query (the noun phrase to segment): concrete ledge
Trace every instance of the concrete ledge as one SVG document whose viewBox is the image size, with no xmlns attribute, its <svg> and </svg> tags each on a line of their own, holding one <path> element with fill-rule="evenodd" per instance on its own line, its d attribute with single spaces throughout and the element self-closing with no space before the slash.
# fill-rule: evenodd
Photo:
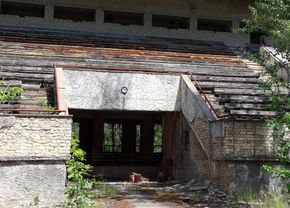
<svg viewBox="0 0 290 208">
<path fill-rule="evenodd" d="M 16 157 L 18 156 L 12 157 L 0 157 L 0 162 L 4 162 L 8 161 L 10 162 L 15 161 L 15 162 L 19 161 L 20 162 L 24 162 L 22 161 L 26 162 L 33 161 L 31 162 L 38 161 L 68 161 L 66 160 L 70 159 L 70 155 L 69 155 L 65 157 L 46 157 L 30 156 L 24 156 Z"/>
<path fill-rule="evenodd" d="M 49 114 L 43 114 L 45 113 L 41 114 L 40 113 L 36 114 L 0 114 L 0 117 L 12 117 L 33 118 L 65 118 L 70 119 L 74 116 L 70 115 L 65 115 Z"/>
</svg>

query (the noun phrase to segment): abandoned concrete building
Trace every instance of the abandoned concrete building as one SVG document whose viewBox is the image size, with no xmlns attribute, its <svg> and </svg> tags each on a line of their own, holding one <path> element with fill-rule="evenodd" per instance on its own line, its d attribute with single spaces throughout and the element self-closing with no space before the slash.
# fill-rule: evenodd
<svg viewBox="0 0 290 208">
<path fill-rule="evenodd" d="M 0 0 L 0 77 L 5 85 L 22 87 L 24 91 L 20 98 L 12 102 L 0 104 L 0 207 L 25 207 L 32 203 L 35 197 L 39 197 L 40 203 L 48 206 L 61 203 L 64 198 L 66 176 L 65 163 L 69 158 L 72 122 L 78 124 L 81 146 L 87 153 L 87 160 L 94 168 L 94 174 L 110 179 L 128 180 L 128 176 L 133 170 L 153 179 L 161 171 L 168 180 L 188 181 L 194 178 L 200 180 L 209 179 L 215 184 L 229 193 L 251 186 L 254 190 L 276 182 L 261 170 L 261 165 L 266 162 L 275 163 L 274 146 L 271 137 L 271 128 L 266 124 L 265 119 L 275 115 L 263 108 L 263 104 L 270 102 L 270 94 L 261 90 L 260 86 L 264 79 L 261 75 L 261 67 L 243 56 L 246 48 L 258 47 L 261 40 L 260 34 L 235 34 L 231 29 L 241 27 L 241 20 L 249 15 L 248 6 L 254 1 L 248 0 L 178 0 L 129 0 L 125 1 L 107 0 L 61 0 L 57 1 L 41 0 Z M 43 99 L 56 110 L 49 111 L 38 105 L 39 99 Z M 162 141 L 155 139 L 162 134 Z"/>
</svg>

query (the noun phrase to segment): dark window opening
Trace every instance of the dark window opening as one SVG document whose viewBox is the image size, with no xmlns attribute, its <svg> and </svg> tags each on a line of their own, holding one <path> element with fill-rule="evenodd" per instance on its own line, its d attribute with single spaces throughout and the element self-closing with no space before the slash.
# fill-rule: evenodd
<svg viewBox="0 0 290 208">
<path fill-rule="evenodd" d="M 136 127 L 136 151 L 135 149 L 136 153 L 140 153 L 141 139 L 141 126 L 139 123 Z"/>
<path fill-rule="evenodd" d="M 190 18 L 186 17 L 169 16 L 165 15 L 152 15 L 152 26 L 157 27 L 162 27 L 170 29 L 189 29 L 190 25 Z"/>
<path fill-rule="evenodd" d="M 107 23 L 112 23 L 124 25 L 144 25 L 144 14 L 138 13 L 134 13 L 115 11 L 110 11 L 106 10 L 108 11 L 104 11 L 104 22 Z"/>
<path fill-rule="evenodd" d="M 232 30 L 232 21 L 219 20 L 209 19 L 198 19 L 198 30 L 204 30 L 218 32 L 231 32 Z"/>
<path fill-rule="evenodd" d="M 240 28 L 242 29 L 246 27 L 246 22 L 242 20 L 241 22 L 240 20 L 239 27 Z"/>
<path fill-rule="evenodd" d="M 25 16 L 32 17 L 44 17 L 45 11 L 45 7 L 44 5 L 32 4 L 23 3 L 11 2 L 2 1 L 1 4 L 1 14 L 10 15 L 16 15 L 20 17 L 27 17 Z"/>
<path fill-rule="evenodd" d="M 95 10 L 93 9 L 77 8 L 69 7 L 55 6 L 54 9 L 54 18 L 56 19 L 60 19 L 76 21 L 76 22 L 80 21 L 84 21 L 91 22 L 95 21 Z"/>
<path fill-rule="evenodd" d="M 118 152 L 118 153 L 121 152 L 122 146 L 122 124 L 120 123 L 115 123 L 111 122 L 113 123 L 104 123 L 104 135 L 103 148 L 103 152 L 111 153 Z"/>
<path fill-rule="evenodd" d="M 250 33 L 250 43 L 253 44 L 264 44 L 262 40 L 262 36 L 263 34 L 259 32 L 252 32 L 254 33 Z"/>
<path fill-rule="evenodd" d="M 162 134 L 163 136 L 162 128 L 162 124 L 154 124 L 154 146 L 153 153 L 162 153 L 163 145 L 163 139 Z"/>
</svg>

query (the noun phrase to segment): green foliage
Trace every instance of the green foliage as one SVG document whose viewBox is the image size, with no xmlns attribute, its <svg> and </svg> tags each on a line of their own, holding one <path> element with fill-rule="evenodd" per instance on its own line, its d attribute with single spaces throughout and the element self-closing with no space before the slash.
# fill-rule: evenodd
<svg viewBox="0 0 290 208">
<path fill-rule="evenodd" d="M 40 98 L 39 100 L 38 98 L 37 104 L 45 109 L 45 110 L 50 111 L 56 110 L 55 109 L 55 107 L 51 106 L 53 105 L 47 104 L 47 103 L 45 99 L 44 98 Z M 54 112 L 50 112 L 52 113 Z"/>
<path fill-rule="evenodd" d="M 98 190 L 99 190 L 102 195 L 109 196 L 115 196 L 118 192 L 118 191 L 115 187 L 108 185 L 103 181 L 97 181 L 95 185 Z"/>
<path fill-rule="evenodd" d="M 235 202 L 243 202 L 251 205 L 251 207 L 256 208 L 288 208 L 289 206 L 289 194 L 287 193 L 282 193 L 284 192 L 280 189 L 272 189 L 269 191 L 263 190 L 258 193 L 254 192 L 250 187 L 248 187 L 242 192 L 244 193 L 237 192 L 233 193 Z"/>
<path fill-rule="evenodd" d="M 155 124 L 154 127 L 154 153 L 161 153 L 162 151 L 162 142 L 163 144 L 162 137 L 162 125 L 160 124 Z"/>
<path fill-rule="evenodd" d="M 73 125 L 73 130 L 71 142 L 71 156 L 70 160 L 66 163 L 68 179 L 71 182 L 66 192 L 68 199 L 66 203 L 65 207 L 70 208 L 89 208 L 94 207 L 94 201 L 91 199 L 94 195 L 92 191 L 95 181 L 89 178 L 89 172 L 91 171 L 92 167 L 89 165 L 84 164 L 85 160 L 85 152 L 81 149 L 79 147 L 78 129 L 76 125 Z"/>
<path fill-rule="evenodd" d="M 25 91 L 21 88 L 19 87 L 14 87 L 6 86 L 3 81 L 0 81 L 0 103 L 3 103 L 18 99 L 22 94 Z"/>
<path fill-rule="evenodd" d="M 290 179 L 290 172 L 289 168 L 290 162 L 290 140 L 289 136 L 290 122 L 290 115 L 289 111 L 290 103 L 289 92 L 287 97 L 282 95 L 282 91 L 289 90 L 289 83 L 285 81 L 280 77 L 278 71 L 285 70 L 290 74 L 290 65 L 289 67 L 290 59 L 290 0 L 257 0 L 254 6 L 250 8 L 252 14 L 250 19 L 244 20 L 245 26 L 241 31 L 244 32 L 261 32 L 274 40 L 274 46 L 278 53 L 280 53 L 286 60 L 272 64 L 267 63 L 268 57 L 262 54 L 258 58 L 259 62 L 265 66 L 264 74 L 271 78 L 262 86 L 264 90 L 270 90 L 272 93 L 272 100 L 271 104 L 267 105 L 266 108 L 276 113 L 276 117 L 268 121 L 269 125 L 273 126 L 274 130 L 272 135 L 277 144 L 278 149 L 277 154 L 278 159 L 285 164 L 285 167 L 276 168 L 265 164 L 264 169 L 275 177 L 286 179 Z M 290 183 L 285 185 L 290 192 Z"/>
</svg>

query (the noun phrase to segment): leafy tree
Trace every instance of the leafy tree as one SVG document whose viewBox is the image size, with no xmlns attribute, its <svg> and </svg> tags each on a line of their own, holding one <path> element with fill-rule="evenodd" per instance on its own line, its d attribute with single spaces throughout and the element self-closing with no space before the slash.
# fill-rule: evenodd
<svg viewBox="0 0 290 208">
<path fill-rule="evenodd" d="M 85 160 L 85 154 L 86 154 L 83 150 L 79 148 L 79 136 L 78 131 L 79 127 L 74 123 L 73 125 L 73 129 L 71 143 L 71 156 L 70 160 L 68 160 L 66 165 L 68 178 L 71 183 L 68 188 L 66 192 L 68 196 L 68 200 L 66 203 L 65 207 L 70 208 L 90 208 L 94 207 L 94 201 L 91 199 L 94 195 L 92 191 L 95 181 L 89 178 L 89 172 L 91 171 L 92 167 L 89 165 L 84 164 Z"/>
<path fill-rule="evenodd" d="M 289 90 L 289 83 L 283 80 L 279 75 L 279 71 L 286 70 L 289 74 L 290 52 L 290 0 L 257 0 L 254 5 L 255 6 L 250 7 L 251 15 L 250 19 L 244 20 L 245 26 L 241 31 L 244 32 L 260 32 L 273 39 L 275 50 L 286 59 L 283 61 L 271 64 L 266 64 L 267 57 L 260 56 L 259 60 L 265 67 L 264 74 L 269 76 L 271 78 L 264 84 L 263 89 L 272 91 L 272 103 L 266 108 L 276 112 L 277 116 L 273 119 L 269 119 L 268 123 L 274 127 L 274 131 L 272 135 L 277 144 L 278 149 L 277 154 L 278 159 L 286 165 L 285 167 L 276 168 L 265 164 L 264 169 L 275 177 L 286 179 L 290 179 L 290 172 L 289 168 L 290 160 L 290 140 L 289 136 L 290 122 L 290 114 L 289 110 L 290 104 L 289 92 L 287 97 L 282 95 L 282 91 Z M 290 191 L 290 183 L 287 184 L 288 191 Z"/>
<path fill-rule="evenodd" d="M 20 87 L 16 87 L 10 86 L 6 84 L 5 84 L 3 80 L 0 80 L 0 104 L 3 103 L 4 103 L 18 99 L 20 97 L 24 90 Z"/>
</svg>

